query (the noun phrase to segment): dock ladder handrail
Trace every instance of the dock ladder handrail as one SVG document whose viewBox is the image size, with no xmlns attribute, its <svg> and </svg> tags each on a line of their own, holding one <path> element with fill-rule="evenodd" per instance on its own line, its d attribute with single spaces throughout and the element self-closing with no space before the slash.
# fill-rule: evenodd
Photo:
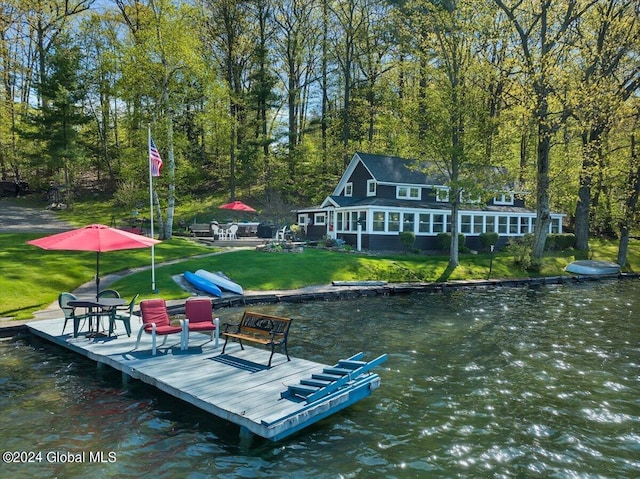
<svg viewBox="0 0 640 479">
<path fill-rule="evenodd" d="M 332 367 L 324 368 L 322 373 L 313 373 L 310 379 L 302 379 L 299 384 L 288 386 L 287 391 L 281 392 L 281 398 L 285 398 L 295 396 L 303 399 L 309 403 L 316 401 L 353 382 L 357 377 L 367 373 L 371 370 L 387 360 L 387 355 L 384 354 L 371 361 L 362 361 L 364 354 L 361 352 L 349 358 L 342 360 Z"/>
</svg>

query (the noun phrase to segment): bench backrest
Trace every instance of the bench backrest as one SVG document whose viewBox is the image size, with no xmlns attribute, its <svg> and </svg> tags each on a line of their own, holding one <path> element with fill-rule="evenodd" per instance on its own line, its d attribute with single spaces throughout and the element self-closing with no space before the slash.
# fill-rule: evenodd
<svg viewBox="0 0 640 479">
<path fill-rule="evenodd" d="M 274 334 L 286 337 L 288 333 L 292 319 L 281 317 L 246 311 L 245 310 L 240 325 L 240 331 L 244 330 L 248 330 L 254 333 L 267 335 Z"/>
</svg>

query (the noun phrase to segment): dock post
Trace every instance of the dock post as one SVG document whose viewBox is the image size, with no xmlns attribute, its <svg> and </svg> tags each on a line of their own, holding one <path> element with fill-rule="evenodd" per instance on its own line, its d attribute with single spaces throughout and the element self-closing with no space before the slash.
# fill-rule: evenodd
<svg viewBox="0 0 640 479">
<path fill-rule="evenodd" d="M 214 349 L 217 349 L 219 345 L 219 330 L 220 320 L 217 316 L 216 318 L 214 318 L 215 329 L 214 334 Z"/>
<path fill-rule="evenodd" d="M 122 371 L 122 375 L 121 373 L 122 379 L 122 385 L 126 387 L 129 383 L 130 377 L 126 372 Z"/>
<path fill-rule="evenodd" d="M 249 429 L 241 425 L 239 433 L 240 444 L 239 445 L 242 451 L 248 451 L 250 447 L 252 442 L 253 434 Z"/>
</svg>

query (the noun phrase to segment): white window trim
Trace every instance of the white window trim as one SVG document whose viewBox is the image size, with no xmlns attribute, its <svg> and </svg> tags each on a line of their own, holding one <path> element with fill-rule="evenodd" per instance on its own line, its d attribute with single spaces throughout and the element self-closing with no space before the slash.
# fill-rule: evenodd
<svg viewBox="0 0 640 479">
<path fill-rule="evenodd" d="M 396 188 L 396 199 L 411 200 L 417 201 L 421 199 L 421 188 L 417 186 L 398 185 Z M 400 194 L 401 189 L 406 189 L 407 193 L 405 196 Z M 412 196 L 412 192 L 417 193 L 416 196 Z"/>
<path fill-rule="evenodd" d="M 477 204 L 481 203 L 482 199 L 480 195 L 478 195 L 472 198 L 468 193 L 463 190 L 462 190 L 459 195 L 460 201 L 461 203 L 472 204 Z"/>
<path fill-rule="evenodd" d="M 506 193 L 500 195 L 493 198 L 493 204 L 496 205 L 513 205 L 514 203 L 514 195 L 510 193 Z"/>
<path fill-rule="evenodd" d="M 314 225 L 326 225 L 327 213 L 315 213 L 314 216 Z"/>
<path fill-rule="evenodd" d="M 450 187 L 436 187 L 434 188 L 435 194 L 435 198 L 436 202 L 445 202 L 443 203 L 449 202 Z"/>
<path fill-rule="evenodd" d="M 349 182 L 345 184 L 344 191 L 344 196 L 347 197 L 352 197 L 353 193 L 353 183 L 351 182 Z"/>
<path fill-rule="evenodd" d="M 367 196 L 369 197 L 378 195 L 377 194 L 377 183 L 375 180 L 371 179 L 367 181 Z M 373 185 L 373 188 L 370 187 Z M 374 189 L 373 190 L 373 191 L 370 190 Z"/>
</svg>

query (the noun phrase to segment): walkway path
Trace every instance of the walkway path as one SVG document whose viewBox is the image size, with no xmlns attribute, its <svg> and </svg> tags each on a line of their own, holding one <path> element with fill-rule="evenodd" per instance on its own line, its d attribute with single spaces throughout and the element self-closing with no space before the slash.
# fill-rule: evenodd
<svg viewBox="0 0 640 479">
<path fill-rule="evenodd" d="M 74 228 L 71 224 L 57 218 L 52 211 L 41 208 L 35 208 L 27 205 L 22 198 L 2 198 L 0 201 L 0 233 L 53 233 Z"/>
</svg>

